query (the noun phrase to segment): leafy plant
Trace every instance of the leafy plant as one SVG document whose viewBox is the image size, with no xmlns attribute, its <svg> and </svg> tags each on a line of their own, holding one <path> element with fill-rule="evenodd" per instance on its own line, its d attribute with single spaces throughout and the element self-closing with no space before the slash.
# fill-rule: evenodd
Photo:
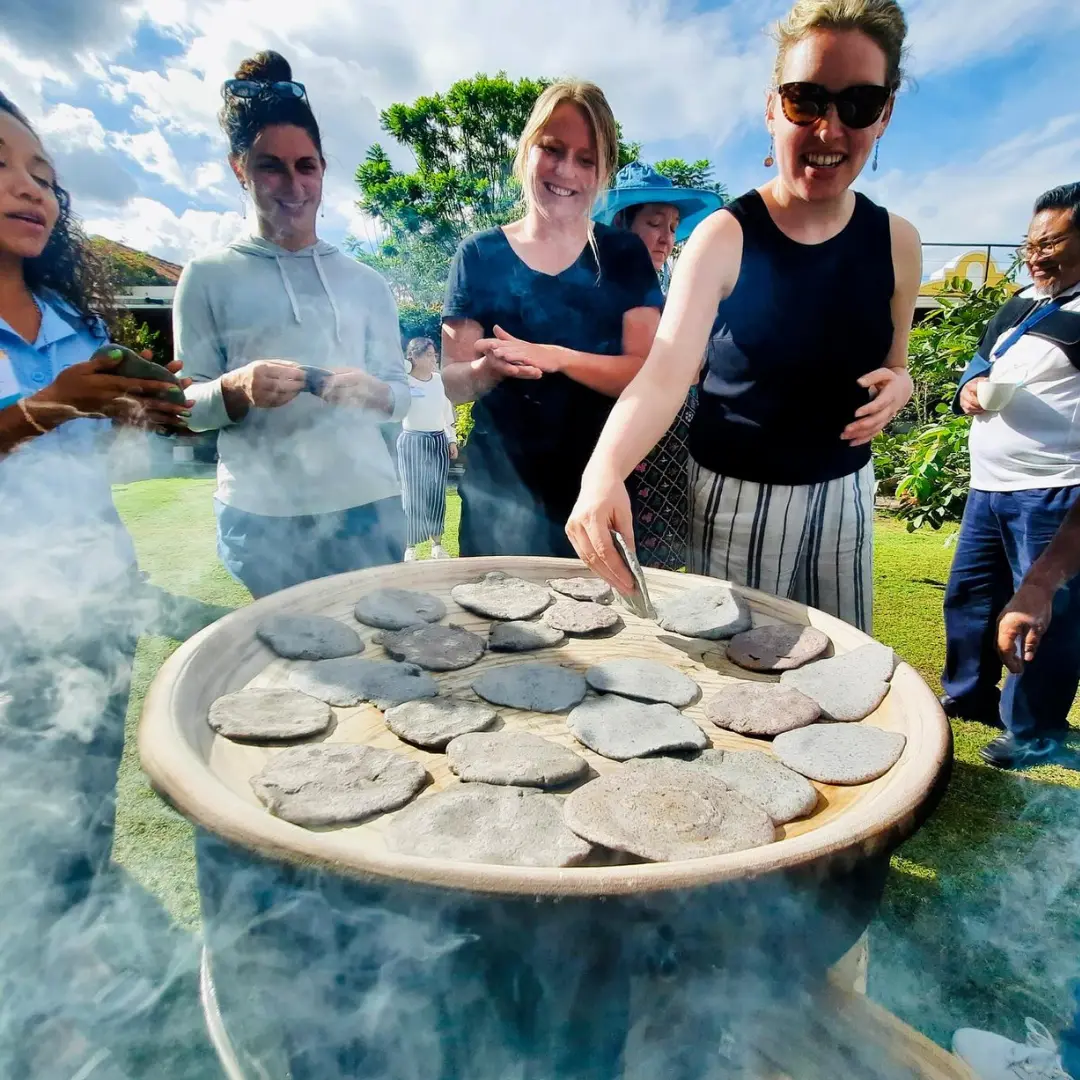
<svg viewBox="0 0 1080 1080">
<path fill-rule="evenodd" d="M 894 492 L 899 502 L 899 514 L 910 532 L 927 524 L 934 529 L 961 517 L 970 483 L 968 444 L 969 418 L 952 414 L 951 405 L 961 374 L 976 351 L 984 326 L 1014 291 L 1015 265 L 1003 281 L 989 286 L 975 287 L 966 279 L 952 281 L 941 297 L 941 306 L 913 328 L 909 343 L 908 362 L 914 385 L 913 397 L 889 430 L 874 440 L 875 468 L 882 492 Z"/>
<path fill-rule="evenodd" d="M 110 327 L 112 340 L 138 353 L 149 349 L 153 354 L 153 359 L 160 363 L 168 362 L 161 356 L 158 344 L 161 333 L 153 330 L 144 322 L 139 322 L 129 311 L 115 319 Z"/>
<path fill-rule="evenodd" d="M 472 402 L 454 405 L 455 419 L 455 426 L 459 447 L 465 447 L 474 426 L 472 415 Z"/>
</svg>

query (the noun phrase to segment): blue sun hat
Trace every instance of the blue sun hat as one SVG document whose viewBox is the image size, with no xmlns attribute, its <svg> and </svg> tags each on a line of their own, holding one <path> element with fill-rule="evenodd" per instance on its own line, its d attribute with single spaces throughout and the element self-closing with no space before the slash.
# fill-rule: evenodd
<svg viewBox="0 0 1080 1080">
<path fill-rule="evenodd" d="M 613 186 L 598 199 L 592 216 L 595 221 L 608 225 L 612 224 L 618 212 L 632 206 L 650 203 L 658 203 L 676 206 L 681 214 L 676 236 L 676 242 L 684 242 L 700 222 L 724 205 L 722 197 L 712 191 L 679 187 L 670 179 L 642 162 L 630 162 L 616 174 Z"/>
</svg>

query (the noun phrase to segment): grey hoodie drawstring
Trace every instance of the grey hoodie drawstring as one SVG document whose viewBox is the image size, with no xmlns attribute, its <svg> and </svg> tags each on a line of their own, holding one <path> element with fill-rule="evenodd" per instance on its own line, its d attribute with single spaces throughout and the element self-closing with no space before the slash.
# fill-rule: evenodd
<svg viewBox="0 0 1080 1080">
<path fill-rule="evenodd" d="M 340 344 L 342 342 L 339 312 L 333 295 L 323 271 L 319 254 L 316 249 L 313 253 L 314 261 L 318 276 L 322 284 L 327 297 L 334 317 L 335 329 L 335 341 Z"/>
<path fill-rule="evenodd" d="M 292 312 L 296 323 L 301 324 L 302 322 L 297 300 L 290 282 L 283 266 L 280 256 L 275 256 L 275 261 L 279 270 L 285 290 L 290 301 Z"/>
</svg>

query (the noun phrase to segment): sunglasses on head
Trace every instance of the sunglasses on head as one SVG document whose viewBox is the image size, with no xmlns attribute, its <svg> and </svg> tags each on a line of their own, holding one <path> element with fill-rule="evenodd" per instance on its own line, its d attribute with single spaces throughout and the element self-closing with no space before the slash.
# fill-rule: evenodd
<svg viewBox="0 0 1080 1080">
<path fill-rule="evenodd" d="M 223 94 L 243 99 L 253 99 L 265 96 L 275 96 L 286 99 L 291 98 L 303 99 L 306 95 L 306 90 L 303 84 L 295 81 L 278 81 L 272 82 L 260 80 L 236 79 L 230 79 L 223 84 Z"/>
<path fill-rule="evenodd" d="M 777 89 L 784 115 L 792 123 L 799 126 L 808 126 L 826 117 L 830 105 L 835 104 L 840 122 L 846 127 L 853 129 L 866 129 L 880 118 L 893 92 L 891 87 L 873 84 L 855 85 L 834 93 L 822 85 L 810 82 L 793 82 L 780 85 Z"/>
</svg>

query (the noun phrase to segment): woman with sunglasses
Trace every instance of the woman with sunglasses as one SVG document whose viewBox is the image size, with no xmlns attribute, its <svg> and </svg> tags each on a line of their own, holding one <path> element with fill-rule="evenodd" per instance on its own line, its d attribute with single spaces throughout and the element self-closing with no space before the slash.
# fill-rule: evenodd
<svg viewBox="0 0 1080 1080">
<path fill-rule="evenodd" d="M 221 122 L 230 144 L 229 165 L 255 207 L 256 234 L 189 262 L 179 282 L 174 310 L 176 353 L 192 380 L 192 430 L 218 430 L 218 486 L 215 496 L 219 553 L 228 571 L 257 597 L 310 579 L 398 561 L 404 548 L 405 528 L 396 469 L 381 426 L 406 415 L 410 403 L 395 302 L 385 282 L 377 274 L 316 236 L 325 167 L 320 131 L 302 85 L 292 80 L 290 65 L 277 53 L 267 52 L 242 62 L 235 78 L 224 83 Z"/>
<path fill-rule="evenodd" d="M 906 367 L 907 342 L 921 275 L 921 242 L 913 226 L 850 190 L 888 126 L 898 86 L 906 20 L 896 0 L 799 0 L 777 28 L 778 52 L 765 118 L 774 144 L 765 165 L 777 164 L 777 177 L 713 215 L 693 233 L 677 265 L 660 329 L 647 362 L 616 404 L 584 476 L 582 491 L 566 530 L 583 560 L 620 589 L 629 592 L 633 582 L 611 546 L 610 528 L 628 534 L 632 514 L 621 481 L 666 430 L 698 372 L 700 355 L 708 346 L 697 410 L 690 433 L 692 521 L 688 568 L 819 607 L 867 631 L 871 625 L 873 477 L 870 442 L 905 405 L 913 388 Z"/>
</svg>

